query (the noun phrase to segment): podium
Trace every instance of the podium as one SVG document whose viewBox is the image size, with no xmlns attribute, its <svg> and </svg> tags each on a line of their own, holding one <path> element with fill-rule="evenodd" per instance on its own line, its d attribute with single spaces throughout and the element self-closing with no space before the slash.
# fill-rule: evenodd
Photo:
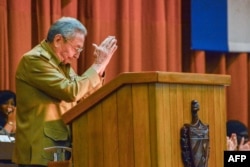
<svg viewBox="0 0 250 167">
<path fill-rule="evenodd" d="M 84 100 L 80 102 L 73 108 L 64 114 L 62 117 L 65 123 L 72 125 L 73 147 L 73 162 L 75 167 L 176 167 L 183 167 L 181 152 L 180 138 L 180 131 L 184 123 L 191 123 L 191 101 L 195 99 L 200 103 L 199 117 L 203 122 L 209 125 L 210 140 L 210 153 L 208 163 L 209 167 L 222 166 L 224 162 L 223 155 L 226 145 L 226 86 L 230 86 L 231 78 L 229 75 L 201 74 L 166 72 L 154 71 L 152 72 L 140 72 L 122 73 Z"/>
</svg>

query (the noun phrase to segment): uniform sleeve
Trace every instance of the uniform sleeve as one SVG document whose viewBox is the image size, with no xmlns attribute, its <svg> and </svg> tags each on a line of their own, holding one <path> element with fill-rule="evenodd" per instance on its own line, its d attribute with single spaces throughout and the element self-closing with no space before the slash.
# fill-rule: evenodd
<svg viewBox="0 0 250 167">
<path fill-rule="evenodd" d="M 71 77 L 72 78 L 67 78 L 64 74 L 60 69 L 60 68 L 45 58 L 38 56 L 24 56 L 20 62 L 17 71 L 16 75 L 16 79 L 20 80 L 31 86 L 36 88 L 55 98 L 69 102 L 77 101 L 91 93 L 101 87 L 102 83 L 102 80 L 94 69 L 90 68 L 80 76 L 76 75 Z"/>
</svg>

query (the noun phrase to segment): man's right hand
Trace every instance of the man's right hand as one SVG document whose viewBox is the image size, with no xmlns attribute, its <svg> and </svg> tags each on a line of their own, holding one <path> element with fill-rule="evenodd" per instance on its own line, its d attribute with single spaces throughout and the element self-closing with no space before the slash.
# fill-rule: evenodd
<svg viewBox="0 0 250 167">
<path fill-rule="evenodd" d="M 105 72 L 106 67 L 108 64 L 110 60 L 117 48 L 117 44 L 116 46 L 117 41 L 115 37 L 113 36 L 108 36 L 99 46 L 95 44 L 92 45 L 95 47 L 94 56 L 95 54 L 95 60 L 92 66 L 97 72 L 99 75 L 103 75 L 104 70 Z"/>
</svg>

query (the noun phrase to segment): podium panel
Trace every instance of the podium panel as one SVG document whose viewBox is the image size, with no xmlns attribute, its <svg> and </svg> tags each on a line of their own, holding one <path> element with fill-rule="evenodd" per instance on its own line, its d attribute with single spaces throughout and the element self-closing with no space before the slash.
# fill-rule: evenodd
<svg viewBox="0 0 250 167">
<path fill-rule="evenodd" d="M 180 133 L 183 124 L 191 122 L 191 101 L 195 99 L 199 101 L 200 107 L 199 116 L 202 121 L 209 125 L 210 141 L 210 153 L 208 163 L 209 167 L 219 166 L 223 166 L 223 152 L 226 148 L 226 107 L 225 86 L 230 85 L 230 76 L 226 75 L 199 74 L 183 73 L 152 72 L 144 72 L 140 73 L 126 73 L 122 74 L 80 103 L 75 107 L 63 115 L 64 122 L 72 124 L 73 144 L 73 162 L 75 167 L 134 167 L 182 167 L 183 165 L 181 154 Z"/>
</svg>

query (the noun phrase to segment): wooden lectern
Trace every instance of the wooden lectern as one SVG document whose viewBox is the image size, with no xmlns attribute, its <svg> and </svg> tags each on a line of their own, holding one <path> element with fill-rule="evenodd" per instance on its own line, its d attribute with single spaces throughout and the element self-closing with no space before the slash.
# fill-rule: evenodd
<svg viewBox="0 0 250 167">
<path fill-rule="evenodd" d="M 190 123 L 191 119 L 191 101 L 195 99 L 199 101 L 200 105 L 199 117 L 205 123 L 209 125 L 210 131 L 210 154 L 208 163 L 209 167 L 222 167 L 224 162 L 223 155 L 226 145 L 226 91 L 225 86 L 229 86 L 231 77 L 227 75 L 200 74 L 186 73 L 164 72 L 142 72 L 140 73 L 123 73 L 113 80 L 104 86 L 63 115 L 64 122 L 68 124 L 72 124 L 73 146 L 73 159 L 74 167 L 183 167 L 181 155 L 180 134 L 180 130 L 184 123 Z"/>
</svg>

